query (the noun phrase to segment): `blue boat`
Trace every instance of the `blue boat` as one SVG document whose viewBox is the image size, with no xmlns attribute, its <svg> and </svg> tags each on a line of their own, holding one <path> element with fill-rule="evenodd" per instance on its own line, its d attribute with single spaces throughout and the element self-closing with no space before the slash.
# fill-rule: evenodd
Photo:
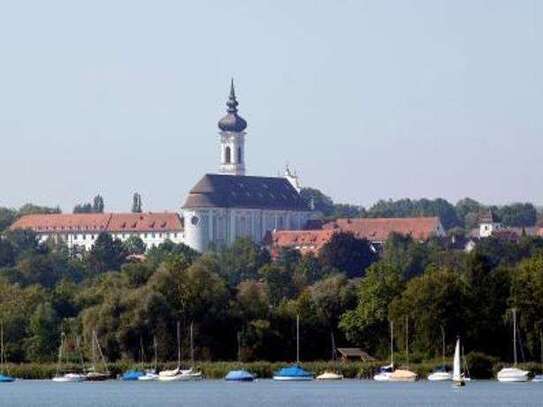
<svg viewBox="0 0 543 407">
<path fill-rule="evenodd" d="M 0 375 L 0 383 L 5 383 L 14 382 L 16 379 L 13 377 L 7 375 L 1 374 Z"/>
<path fill-rule="evenodd" d="M 137 370 L 129 370 L 125 372 L 124 372 L 120 378 L 121 380 L 126 381 L 137 381 L 140 377 L 145 375 L 145 373 L 141 371 Z"/>
<path fill-rule="evenodd" d="M 313 380 L 313 374 L 305 370 L 298 364 L 294 364 L 292 366 L 281 369 L 273 374 L 273 379 L 279 381 L 308 381 Z"/>
<path fill-rule="evenodd" d="M 254 381 L 255 377 L 254 375 L 245 370 L 232 370 L 226 375 L 224 379 L 227 381 L 238 382 L 250 382 Z"/>
</svg>

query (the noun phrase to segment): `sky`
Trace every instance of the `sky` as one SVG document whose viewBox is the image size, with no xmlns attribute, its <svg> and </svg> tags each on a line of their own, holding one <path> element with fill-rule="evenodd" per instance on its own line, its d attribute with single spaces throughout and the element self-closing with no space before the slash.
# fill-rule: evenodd
<svg viewBox="0 0 543 407">
<path fill-rule="evenodd" d="M 141 192 L 145 211 L 178 210 L 191 187 L 206 173 L 219 171 L 218 121 L 224 114 L 230 78 L 235 78 L 240 114 L 248 121 L 246 159 L 249 175 L 275 176 L 288 164 L 297 171 L 304 186 L 319 188 L 336 201 L 368 206 L 380 199 L 442 197 L 454 202 L 467 196 L 489 204 L 529 201 L 543 205 L 543 4 L 540 0 L 314 1 L 205 1 L 154 0 L 32 1 L 21 0 L 3 3 L 0 21 L 0 206 L 18 207 L 27 202 L 57 206 L 69 213 L 76 203 L 90 201 L 97 192 L 104 196 L 107 211 L 129 211 L 133 192 Z"/>
</svg>

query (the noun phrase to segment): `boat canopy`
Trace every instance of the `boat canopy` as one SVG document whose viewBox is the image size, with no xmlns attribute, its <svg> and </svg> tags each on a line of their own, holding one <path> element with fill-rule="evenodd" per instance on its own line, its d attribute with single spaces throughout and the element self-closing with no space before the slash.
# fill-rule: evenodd
<svg viewBox="0 0 543 407">
<path fill-rule="evenodd" d="M 225 377 L 225 380 L 230 381 L 250 381 L 254 380 L 254 375 L 245 370 L 232 370 L 234 371 L 230 371 Z"/>
<path fill-rule="evenodd" d="M 305 370 L 300 366 L 296 364 L 289 367 L 283 368 L 276 372 L 275 372 L 274 376 L 281 377 L 290 377 L 294 378 L 298 377 L 303 378 L 309 377 L 313 377 L 313 374 Z"/>
<path fill-rule="evenodd" d="M 144 372 L 136 370 L 128 370 L 130 371 L 126 371 L 121 377 L 121 379 L 127 381 L 134 380 L 138 380 L 138 378 L 144 375 Z"/>
</svg>

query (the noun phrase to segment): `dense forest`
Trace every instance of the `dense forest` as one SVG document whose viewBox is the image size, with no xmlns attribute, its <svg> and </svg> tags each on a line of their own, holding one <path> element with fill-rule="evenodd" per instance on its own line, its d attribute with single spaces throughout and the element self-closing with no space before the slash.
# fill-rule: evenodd
<svg viewBox="0 0 543 407">
<path fill-rule="evenodd" d="M 23 213 L 58 212 L 58 208 L 45 208 L 28 205 L 19 211 L 0 209 L 0 229 L 4 229 L 0 244 L 0 319 L 4 330 L 7 358 L 13 362 L 50 362 L 55 359 L 62 331 L 70 338 L 81 337 L 84 349 L 89 352 L 91 332 L 96 331 L 108 360 L 140 359 L 142 342 L 146 355 L 152 354 L 153 337 L 157 339 L 159 360 L 175 360 L 176 322 L 180 321 L 183 328 L 183 355 L 188 357 L 188 327 L 194 324 L 196 358 L 203 360 L 234 360 L 237 356 L 237 337 L 240 333 L 242 360 L 292 360 L 295 356 L 295 319 L 298 314 L 301 320 L 302 357 L 306 360 L 330 359 L 332 336 L 338 346 L 359 346 L 374 356 L 385 359 L 388 354 L 389 320 L 395 321 L 398 351 L 405 348 L 405 324 L 408 320 L 411 361 L 424 361 L 440 355 L 442 332 L 446 335 L 449 352 L 457 335 L 462 335 L 467 352 L 479 352 L 504 360 L 512 359 L 510 308 L 518 308 L 521 356 L 525 360 L 539 359 L 543 326 L 543 239 L 525 236 L 516 243 L 495 238 L 483 239 L 470 254 L 454 248 L 448 238 L 417 242 L 406 236 L 392 235 L 377 256 L 367 242 L 346 234 L 338 234 L 315 256 L 285 250 L 272 260 L 267 249 L 245 239 L 238 240 L 232 247 L 219 249 L 200 255 L 187 247 L 169 242 L 148 250 L 144 259 L 137 255 L 146 251 L 140 239 L 133 238 L 124 243 L 102 233 L 90 252 L 72 252 L 64 246 L 50 242 L 39 244 L 34 233 L 29 231 L 7 231 L 7 226 Z M 426 201 L 381 202 L 366 211 L 364 216 L 411 216 L 419 213 Z M 520 204 L 498 209 L 502 218 L 513 224 L 535 223 L 532 204 Z M 471 200 L 450 207 L 441 201 L 435 204 L 457 221 L 448 223 L 449 228 L 467 227 L 467 216 L 476 210 Z M 393 207 L 407 209 L 401 213 L 391 213 Z"/>
</svg>

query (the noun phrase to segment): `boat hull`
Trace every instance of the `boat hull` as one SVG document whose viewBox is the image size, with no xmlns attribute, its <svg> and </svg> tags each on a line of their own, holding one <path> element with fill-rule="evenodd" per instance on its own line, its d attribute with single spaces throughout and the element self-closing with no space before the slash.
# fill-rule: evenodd
<svg viewBox="0 0 543 407">
<path fill-rule="evenodd" d="M 15 381 L 16 379 L 13 377 L 5 375 L 0 374 L 0 383 L 10 383 Z"/>
<path fill-rule="evenodd" d="M 158 374 L 150 373 L 145 374 L 145 375 L 138 377 L 137 381 L 155 381 L 159 379 L 159 375 Z"/>
<path fill-rule="evenodd" d="M 324 373 L 316 377 L 317 380 L 341 380 L 345 377 L 343 375 L 332 372 L 324 372 Z"/>
<path fill-rule="evenodd" d="M 516 368 L 504 368 L 498 372 L 497 378 L 499 382 L 506 383 L 512 383 L 527 382 L 529 379 L 529 372 Z"/>
<path fill-rule="evenodd" d="M 111 375 L 108 373 L 90 373 L 86 375 L 86 380 L 89 381 L 103 381 L 111 379 Z"/>
<path fill-rule="evenodd" d="M 536 375 L 532 380 L 532 382 L 539 383 L 543 383 L 543 375 Z"/>
<path fill-rule="evenodd" d="M 78 382 L 82 382 L 87 380 L 87 379 L 86 375 L 74 374 L 65 374 L 67 375 L 54 377 L 51 381 L 61 383 Z"/>
<path fill-rule="evenodd" d="M 429 381 L 448 381 L 452 380 L 452 374 L 447 372 L 436 372 L 429 375 L 428 378 Z"/>
<path fill-rule="evenodd" d="M 284 376 L 273 376 L 273 380 L 278 381 L 309 381 L 313 380 L 313 377 L 312 376 L 304 377 Z"/>
</svg>

